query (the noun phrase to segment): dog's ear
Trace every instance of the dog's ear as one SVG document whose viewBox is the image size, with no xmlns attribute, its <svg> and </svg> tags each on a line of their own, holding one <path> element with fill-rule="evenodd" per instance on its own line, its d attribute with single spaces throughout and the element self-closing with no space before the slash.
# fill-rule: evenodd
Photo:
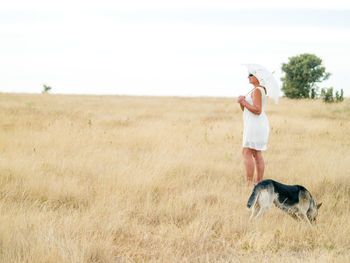
<svg viewBox="0 0 350 263">
<path fill-rule="evenodd" d="M 318 204 L 317 205 L 317 209 L 319 209 L 321 207 L 322 203 L 322 202 Z"/>
</svg>

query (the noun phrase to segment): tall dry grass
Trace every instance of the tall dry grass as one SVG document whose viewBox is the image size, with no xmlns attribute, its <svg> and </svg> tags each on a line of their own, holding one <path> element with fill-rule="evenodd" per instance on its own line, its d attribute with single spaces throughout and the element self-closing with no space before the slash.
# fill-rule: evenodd
<svg viewBox="0 0 350 263">
<path fill-rule="evenodd" d="M 287 184 L 301 184 L 308 188 L 316 200 L 323 202 L 316 226 L 311 229 L 305 224 L 298 223 L 276 208 L 256 223 L 248 224 L 249 213 L 245 206 L 252 189 L 246 185 L 241 150 L 242 114 L 234 99 L 220 98 L 182 98 L 0 94 L 0 262 L 248 262 L 350 262 L 350 203 L 350 99 L 338 104 L 326 105 L 319 101 L 281 99 L 278 106 L 270 102 L 266 107 L 271 129 L 268 149 L 264 154 L 266 165 L 265 178 L 272 178 Z"/>
</svg>

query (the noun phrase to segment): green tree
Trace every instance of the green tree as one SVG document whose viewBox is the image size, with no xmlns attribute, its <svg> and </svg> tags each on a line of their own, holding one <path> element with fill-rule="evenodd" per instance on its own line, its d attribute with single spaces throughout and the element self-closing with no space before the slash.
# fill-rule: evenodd
<svg viewBox="0 0 350 263">
<path fill-rule="evenodd" d="M 331 73 L 327 73 L 325 68 L 322 64 L 322 60 L 315 55 L 311 54 L 301 54 L 301 55 L 290 57 L 288 63 L 282 63 L 282 71 L 284 75 L 281 79 L 283 83 L 282 90 L 287 98 L 316 98 L 317 94 L 318 88 L 315 84 L 325 80 L 329 78 L 330 74 Z"/>
</svg>

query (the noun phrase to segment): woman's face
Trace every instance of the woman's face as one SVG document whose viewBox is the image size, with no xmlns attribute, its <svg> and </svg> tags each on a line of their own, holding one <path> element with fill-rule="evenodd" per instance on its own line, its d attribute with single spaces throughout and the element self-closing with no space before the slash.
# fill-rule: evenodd
<svg viewBox="0 0 350 263">
<path fill-rule="evenodd" d="M 258 79 L 254 76 L 255 75 L 249 74 L 248 79 L 249 79 L 249 83 L 254 85 L 255 84 L 259 84 L 259 83 Z"/>
</svg>

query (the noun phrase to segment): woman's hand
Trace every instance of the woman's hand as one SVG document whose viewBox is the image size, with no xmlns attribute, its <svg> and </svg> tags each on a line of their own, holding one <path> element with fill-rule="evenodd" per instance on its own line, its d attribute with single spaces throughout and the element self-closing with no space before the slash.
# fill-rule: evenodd
<svg viewBox="0 0 350 263">
<path fill-rule="evenodd" d="M 237 101 L 240 105 L 240 107 L 243 112 L 244 109 L 244 105 L 243 104 L 245 101 L 245 96 L 239 96 L 237 100 Z"/>
<path fill-rule="evenodd" d="M 245 100 L 245 96 L 239 96 L 237 100 L 237 102 L 241 104 L 242 101 Z"/>
</svg>

